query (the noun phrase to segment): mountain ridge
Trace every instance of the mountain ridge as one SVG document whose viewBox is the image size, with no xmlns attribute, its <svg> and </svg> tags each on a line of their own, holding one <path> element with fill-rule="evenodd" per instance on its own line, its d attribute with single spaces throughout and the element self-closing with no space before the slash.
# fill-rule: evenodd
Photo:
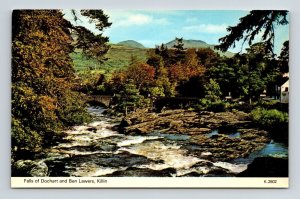
<svg viewBox="0 0 300 199">
<path fill-rule="evenodd" d="M 126 47 L 139 48 L 143 49 L 146 48 L 144 45 L 134 40 L 127 40 L 119 42 L 118 41 L 117 45 L 125 46 Z"/>
<path fill-rule="evenodd" d="M 206 43 L 206 42 L 202 40 L 190 39 L 183 39 L 184 47 L 185 48 L 197 48 L 209 48 L 220 54 L 221 56 L 232 57 L 236 54 L 229 51 L 223 52 L 214 48 L 215 46 L 216 45 Z M 146 47 L 142 44 L 134 40 L 125 40 L 113 45 L 118 45 L 131 48 L 147 49 L 151 49 L 147 47 Z M 176 40 L 172 40 L 164 44 L 169 48 L 169 49 L 173 47 L 176 42 Z"/>
</svg>

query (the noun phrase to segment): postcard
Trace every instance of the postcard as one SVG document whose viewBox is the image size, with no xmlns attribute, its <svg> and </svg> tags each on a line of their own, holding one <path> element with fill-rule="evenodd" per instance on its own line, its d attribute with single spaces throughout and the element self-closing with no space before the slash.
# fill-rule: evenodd
<svg viewBox="0 0 300 199">
<path fill-rule="evenodd" d="M 11 166 L 11 188 L 141 188 L 287 188 L 289 180 L 288 169 L 289 42 L 289 12 L 285 10 L 140 10 L 71 9 L 49 10 L 12 10 L 12 55 Z"/>
</svg>

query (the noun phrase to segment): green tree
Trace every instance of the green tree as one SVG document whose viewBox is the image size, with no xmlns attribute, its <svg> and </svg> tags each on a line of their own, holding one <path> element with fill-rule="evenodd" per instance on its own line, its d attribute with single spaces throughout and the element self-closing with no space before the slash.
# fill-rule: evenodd
<svg viewBox="0 0 300 199">
<path fill-rule="evenodd" d="M 284 73 L 290 72 L 289 71 L 289 41 L 285 41 L 283 44 L 283 46 L 281 50 L 281 52 L 278 58 L 279 58 L 280 66 L 280 71 Z"/>
<path fill-rule="evenodd" d="M 239 97 L 239 90 L 237 82 L 237 79 L 242 77 L 238 77 L 238 75 L 240 71 L 239 67 L 230 60 L 222 60 L 222 61 L 214 66 L 209 68 L 207 71 L 208 77 L 215 79 L 218 83 L 223 94 L 225 95 L 229 95 L 229 93 L 234 96 Z"/>
<path fill-rule="evenodd" d="M 243 42 L 248 42 L 249 45 L 251 45 L 257 35 L 261 32 L 263 32 L 262 38 L 262 42 L 266 42 L 266 48 L 269 52 L 273 52 L 274 44 L 274 39 L 275 35 L 274 31 L 276 25 L 287 25 L 288 23 L 287 16 L 289 11 L 279 10 L 253 10 L 247 15 L 241 18 L 239 23 L 235 26 L 231 26 L 226 29 L 229 31 L 229 34 L 219 39 L 220 44 L 215 47 L 218 49 L 224 51 L 228 50 L 231 46 L 235 47 L 235 42 L 238 41 L 243 40 Z"/>
<path fill-rule="evenodd" d="M 175 40 L 175 44 L 173 46 L 174 50 L 175 49 L 174 53 L 173 60 L 175 63 L 178 62 L 183 62 L 185 59 L 185 53 L 186 49 L 184 47 L 183 38 L 177 38 L 176 36 Z"/>
<path fill-rule="evenodd" d="M 134 110 L 141 105 L 142 104 L 140 104 L 143 97 L 140 95 L 139 91 L 136 87 L 132 80 L 130 80 L 125 84 L 124 84 L 115 97 L 115 103 L 117 104 L 117 108 L 118 110 L 124 112 L 126 116 L 129 110 L 133 111 Z"/>
<path fill-rule="evenodd" d="M 155 49 L 155 54 L 159 55 L 162 59 L 164 67 L 165 66 L 169 66 L 170 64 L 171 62 L 172 64 L 172 57 L 168 48 L 165 44 L 161 44 L 160 46 L 156 46 Z"/>
<path fill-rule="evenodd" d="M 209 79 L 209 82 L 204 85 L 205 91 L 205 99 L 209 100 L 211 102 L 216 102 L 220 101 L 220 97 L 222 94 L 219 84 L 213 79 Z"/>
</svg>

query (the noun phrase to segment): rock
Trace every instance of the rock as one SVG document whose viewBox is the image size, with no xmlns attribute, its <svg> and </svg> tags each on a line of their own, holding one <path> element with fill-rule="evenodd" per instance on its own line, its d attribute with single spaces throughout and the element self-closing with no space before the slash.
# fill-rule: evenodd
<svg viewBox="0 0 300 199">
<path fill-rule="evenodd" d="M 170 128 L 174 127 L 178 127 L 176 128 L 183 126 L 184 122 L 181 120 L 174 120 L 172 121 L 171 121 L 169 125 L 170 127 Z"/>
<path fill-rule="evenodd" d="M 207 157 L 212 155 L 212 153 L 210 152 L 202 152 L 200 156 L 200 157 L 204 158 L 208 158 Z"/>
<path fill-rule="evenodd" d="M 206 174 L 203 176 L 208 177 L 232 177 L 235 175 L 231 173 L 226 169 L 219 167 L 212 167 L 210 171 Z"/>
<path fill-rule="evenodd" d="M 179 177 L 198 177 L 203 176 L 203 174 L 199 172 L 194 171 L 192 172 L 191 172 L 181 176 Z"/>
<path fill-rule="evenodd" d="M 127 127 L 131 125 L 132 125 L 132 123 L 129 118 L 123 118 L 122 121 L 121 121 L 119 126 L 122 127 Z"/>
<path fill-rule="evenodd" d="M 122 133 L 132 135 L 145 134 L 153 132 L 168 134 L 182 134 L 190 136 L 188 143 L 181 146 L 187 150 L 196 157 L 202 157 L 208 160 L 217 161 L 229 161 L 240 157 L 244 157 L 248 155 L 253 151 L 261 149 L 264 145 L 270 141 L 268 137 L 268 132 L 251 128 L 250 114 L 239 111 L 234 112 L 219 112 L 217 113 L 204 111 L 200 112 L 191 111 L 180 109 L 175 110 L 166 110 L 162 113 L 150 113 L 146 111 L 139 110 L 128 115 L 122 122 L 123 129 Z M 219 133 L 210 137 L 206 134 L 217 128 Z M 207 152 L 208 150 L 212 155 L 205 155 L 201 152 Z M 238 137 L 230 136 L 234 133 L 238 133 Z M 187 145 L 198 146 L 195 148 Z"/>
<path fill-rule="evenodd" d="M 154 170 L 146 168 L 136 168 L 132 167 L 122 171 L 117 171 L 111 174 L 106 175 L 105 177 L 124 177 L 128 176 L 133 177 L 170 177 L 175 174 L 176 174 L 176 169 L 172 168 L 168 168 L 161 170 Z"/>
<path fill-rule="evenodd" d="M 97 128 L 95 127 L 89 127 L 85 129 L 88 131 L 96 132 L 97 130 Z"/>
<path fill-rule="evenodd" d="M 212 167 L 213 165 L 213 163 L 209 161 L 201 161 L 197 163 L 192 166 L 192 168 L 203 167 Z"/>
<path fill-rule="evenodd" d="M 254 161 L 250 164 L 249 164 L 247 169 L 236 176 L 240 177 L 288 177 L 288 159 L 269 157 L 258 157 L 254 159 Z"/>
<path fill-rule="evenodd" d="M 186 134 L 195 135 L 200 134 L 204 134 L 209 132 L 212 131 L 211 129 L 207 128 L 187 128 L 186 130 Z"/>
<path fill-rule="evenodd" d="M 102 143 L 100 143 L 95 146 L 93 146 L 94 151 L 95 150 L 110 151 L 114 151 L 118 148 L 116 144 L 110 143 L 100 142 Z"/>
<path fill-rule="evenodd" d="M 249 115 L 249 114 L 239 111 L 235 112 L 237 113 L 228 112 L 210 113 L 207 117 L 206 113 L 204 116 L 206 125 L 207 125 L 212 128 L 217 128 L 221 126 L 231 126 L 244 125 L 250 122 Z"/>
<path fill-rule="evenodd" d="M 23 160 L 17 160 L 19 161 L 15 162 L 12 168 L 12 176 L 23 177 L 43 177 L 48 176 L 48 168 L 45 162 L 41 161 Z"/>
</svg>

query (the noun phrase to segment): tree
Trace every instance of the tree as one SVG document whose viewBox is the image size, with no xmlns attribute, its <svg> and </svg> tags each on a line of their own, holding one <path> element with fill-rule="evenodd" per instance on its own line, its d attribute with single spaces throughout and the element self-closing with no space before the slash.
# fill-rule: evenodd
<svg viewBox="0 0 300 199">
<path fill-rule="evenodd" d="M 75 48 L 83 49 L 82 50 L 84 54 L 84 55 L 88 57 L 88 58 L 92 58 L 102 63 L 102 62 L 107 60 L 104 55 L 106 54 L 109 48 L 108 42 L 109 38 L 102 35 L 102 33 L 96 34 L 95 34 L 86 28 L 82 26 L 73 26 L 73 31 L 71 32 L 78 36 L 78 38 L 75 44 Z M 82 16 L 88 17 L 89 18 L 89 22 L 94 24 L 97 30 L 101 32 L 106 28 L 111 26 L 111 22 L 108 22 L 108 16 L 104 14 L 102 10 L 81 10 L 80 12 Z M 75 21 L 79 20 L 78 15 L 75 10 L 72 10 L 73 15 Z"/>
<path fill-rule="evenodd" d="M 196 52 L 199 62 L 199 64 L 203 65 L 207 69 L 209 70 L 212 66 L 213 67 L 219 63 L 221 59 L 218 53 L 214 52 L 212 49 L 208 48 L 201 48 L 196 51 Z"/>
<path fill-rule="evenodd" d="M 279 59 L 280 64 L 280 68 L 281 72 L 285 73 L 289 72 L 289 41 L 285 41 L 283 44 L 283 46 L 281 50 L 280 56 L 278 57 Z"/>
<path fill-rule="evenodd" d="M 184 47 L 183 38 L 177 38 L 176 36 L 175 41 L 175 43 L 173 47 L 175 49 L 174 56 L 173 58 L 175 63 L 177 62 L 181 62 L 184 61 L 185 57 L 185 51 L 186 49 Z"/>
<path fill-rule="evenodd" d="M 155 75 L 155 68 L 147 64 L 143 63 L 138 63 L 140 64 L 135 64 L 128 67 L 126 71 L 127 80 L 128 79 L 132 80 L 132 83 L 136 85 L 138 90 L 142 89 L 144 87 L 148 86 L 152 83 L 153 83 Z"/>
<path fill-rule="evenodd" d="M 68 21 L 63 18 L 63 13 L 59 10 L 14 10 L 12 17 L 12 114 L 12 146 L 14 151 L 22 149 L 33 150 L 41 147 L 49 141 L 54 133 L 59 133 L 65 126 L 77 124 L 88 121 L 89 117 L 85 109 L 84 103 L 80 100 L 82 96 L 74 90 L 75 82 L 75 73 L 70 53 L 74 51 L 74 47 L 80 47 L 85 48 L 85 44 L 89 45 L 88 40 L 91 39 L 93 45 L 90 49 L 86 48 L 84 52 L 91 56 L 95 56 L 99 58 L 103 57 L 104 50 L 100 53 L 93 51 L 105 45 L 102 39 L 101 35 L 93 35 L 84 36 L 84 42 L 80 39 L 74 41 L 72 35 L 77 34 L 79 39 L 89 31 L 83 27 L 75 27 Z M 89 14 L 100 21 L 107 16 L 103 15 L 100 19 L 101 12 Z"/>
<path fill-rule="evenodd" d="M 155 86 L 159 87 L 161 91 L 163 88 L 163 92 L 164 96 L 169 97 L 173 97 L 175 94 L 175 84 L 172 84 L 168 76 L 168 71 L 166 67 L 161 66 L 157 71 L 157 78 L 155 82 Z"/>
<path fill-rule="evenodd" d="M 220 96 L 222 95 L 222 92 L 221 92 L 219 84 L 213 79 L 209 79 L 209 82 L 204 85 L 205 91 L 205 99 L 209 100 L 211 102 L 216 102 L 220 100 Z"/>
<path fill-rule="evenodd" d="M 142 99 L 142 97 L 139 92 L 132 80 L 129 80 L 127 83 L 122 86 L 119 91 L 115 98 L 115 103 L 117 104 L 117 108 L 118 110 L 124 112 L 126 116 L 128 112 L 128 109 L 135 110 L 135 108 L 139 107 Z"/>
<path fill-rule="evenodd" d="M 287 16 L 289 11 L 271 10 L 253 10 L 247 15 L 241 18 L 239 23 L 235 26 L 231 26 L 226 29 L 229 31 L 229 34 L 219 39 L 220 45 L 215 46 L 218 49 L 224 51 L 228 50 L 231 46 L 235 47 L 235 42 L 243 39 L 243 43 L 244 42 L 248 41 L 249 45 L 251 45 L 257 35 L 261 32 L 263 32 L 262 41 L 266 42 L 266 47 L 269 52 L 273 52 L 275 32 L 274 34 L 274 25 L 287 25 L 288 23 Z"/>
<path fill-rule="evenodd" d="M 172 61 L 172 57 L 171 57 L 168 47 L 164 44 L 159 45 L 161 46 L 156 46 L 155 49 L 155 54 L 159 55 L 162 59 L 164 67 L 165 66 L 169 66 L 169 65 Z"/>
<path fill-rule="evenodd" d="M 162 68 L 164 65 L 162 57 L 158 54 L 155 53 L 156 50 L 154 49 L 149 49 L 147 52 L 148 60 L 147 58 L 146 64 L 147 64 L 154 67 L 157 72 L 161 66 Z M 157 76 L 157 73 L 156 74 Z"/>
<path fill-rule="evenodd" d="M 226 63 L 226 61 L 229 62 L 229 60 L 222 60 L 222 61 L 214 66 L 209 68 L 207 73 L 209 78 L 211 78 L 215 79 L 218 83 L 223 94 L 225 95 L 229 95 L 229 92 L 235 96 L 239 96 L 240 90 L 238 87 L 237 80 L 237 76 L 239 73 L 239 67 L 240 66 L 236 67 L 237 66 L 232 60 L 230 64 Z"/>
</svg>

